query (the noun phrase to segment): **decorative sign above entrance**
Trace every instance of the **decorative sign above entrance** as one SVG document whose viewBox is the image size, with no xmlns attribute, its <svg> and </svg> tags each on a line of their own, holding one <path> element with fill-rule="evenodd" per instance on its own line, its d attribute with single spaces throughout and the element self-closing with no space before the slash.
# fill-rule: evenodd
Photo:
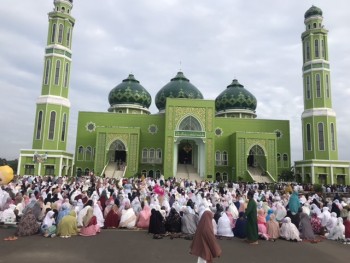
<svg viewBox="0 0 350 263">
<path fill-rule="evenodd" d="M 177 137 L 188 137 L 205 138 L 206 136 L 205 131 L 201 131 L 185 130 L 177 130 L 179 131 L 174 131 L 174 136 Z"/>
</svg>

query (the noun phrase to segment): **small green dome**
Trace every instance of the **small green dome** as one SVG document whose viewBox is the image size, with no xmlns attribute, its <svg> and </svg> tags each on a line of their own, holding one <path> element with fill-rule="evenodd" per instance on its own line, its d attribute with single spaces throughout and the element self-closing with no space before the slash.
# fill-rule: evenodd
<svg viewBox="0 0 350 263">
<path fill-rule="evenodd" d="M 147 108 L 151 105 L 152 100 L 151 96 L 143 86 L 139 84 L 140 82 L 134 78 L 134 75 L 130 74 L 127 79 L 125 79 L 118 85 L 110 91 L 108 98 L 109 102 L 111 106 L 118 104 L 133 104 L 140 105 Z"/>
<path fill-rule="evenodd" d="M 186 78 L 182 72 L 178 72 L 176 76 L 158 92 L 155 98 L 155 103 L 159 111 L 161 111 L 165 109 L 166 103 L 166 98 L 170 97 L 171 98 L 180 98 L 199 99 L 203 99 L 203 95 L 201 93 L 195 86 L 190 83 L 189 79 Z"/>
<path fill-rule="evenodd" d="M 244 86 L 239 83 L 235 78 L 230 85 L 216 98 L 215 102 L 216 112 L 232 109 L 247 109 L 252 111 L 256 111 L 255 110 L 257 106 L 257 101 L 255 97 L 248 90 L 244 89 Z"/>
<path fill-rule="evenodd" d="M 307 10 L 304 16 L 305 20 L 306 19 L 312 16 L 322 16 L 323 13 L 321 9 L 313 5 L 312 7 Z"/>
</svg>

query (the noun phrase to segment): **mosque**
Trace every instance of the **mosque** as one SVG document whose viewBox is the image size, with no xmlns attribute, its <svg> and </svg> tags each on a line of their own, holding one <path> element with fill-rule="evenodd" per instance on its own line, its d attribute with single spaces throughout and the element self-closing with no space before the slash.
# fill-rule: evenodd
<svg viewBox="0 0 350 263">
<path fill-rule="evenodd" d="M 74 155 L 66 151 L 70 104 L 68 96 L 70 79 L 72 31 L 75 21 L 71 14 L 74 0 L 54 0 L 54 8 L 49 14 L 49 27 L 45 55 L 42 91 L 36 103 L 36 113 L 32 149 L 21 150 L 18 168 L 18 175 L 78 175 L 93 173 L 98 176 L 118 178 L 135 176 L 172 177 L 205 180 L 221 180 L 271 182 L 276 182 L 282 171 L 291 169 L 290 133 L 289 120 L 270 120 L 257 118 L 257 99 L 236 79 L 228 82 L 228 86 L 223 88 L 215 100 L 206 100 L 198 87 L 187 78 L 183 72 L 179 72 L 160 88 L 154 99 L 158 112 L 152 115 L 149 109 L 153 98 L 132 73 L 112 89 L 108 95 L 109 107 L 107 112 L 78 112 L 77 136 Z M 296 162 L 295 168 L 298 180 L 308 182 L 338 182 L 349 183 L 349 162 L 337 161 L 336 120 L 335 114 L 331 107 L 331 89 L 329 71 L 327 33 L 322 24 L 322 10 L 313 6 L 305 14 L 306 30 L 303 35 L 304 112 L 302 116 L 304 148 L 304 160 Z"/>
</svg>

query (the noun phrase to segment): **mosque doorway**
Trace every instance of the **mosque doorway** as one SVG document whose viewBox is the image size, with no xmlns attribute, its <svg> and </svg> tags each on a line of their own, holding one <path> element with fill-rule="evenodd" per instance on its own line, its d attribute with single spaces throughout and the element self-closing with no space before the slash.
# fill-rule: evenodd
<svg viewBox="0 0 350 263">
<path fill-rule="evenodd" d="M 121 140 L 115 140 L 111 145 L 109 149 L 109 158 L 111 166 L 110 170 L 112 169 L 112 165 L 116 170 L 120 170 L 122 171 L 126 165 L 127 161 L 127 153 L 125 145 Z M 111 164 L 114 163 L 114 165 Z"/>
<path fill-rule="evenodd" d="M 178 163 L 181 164 L 194 164 L 192 163 L 193 151 L 193 145 L 187 140 L 185 141 L 180 143 L 178 153 Z"/>
<path fill-rule="evenodd" d="M 254 174 L 255 175 L 265 175 L 266 169 L 266 157 L 264 151 L 262 147 L 258 145 L 254 145 L 249 151 L 249 153 L 247 159 L 247 166 L 250 172 Z"/>
</svg>

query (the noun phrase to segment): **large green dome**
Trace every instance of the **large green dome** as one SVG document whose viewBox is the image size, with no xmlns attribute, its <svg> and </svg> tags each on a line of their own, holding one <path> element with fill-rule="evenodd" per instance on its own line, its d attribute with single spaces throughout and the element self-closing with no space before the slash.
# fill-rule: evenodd
<svg viewBox="0 0 350 263">
<path fill-rule="evenodd" d="M 199 99 L 203 99 L 203 96 L 199 90 L 193 85 L 188 81 L 190 80 L 186 78 L 182 72 L 178 72 L 176 76 L 158 92 L 155 98 L 155 103 L 159 111 L 161 111 L 165 109 L 166 103 L 166 98 L 170 97 L 171 98 L 180 98 Z"/>
<path fill-rule="evenodd" d="M 108 98 L 109 102 L 112 107 L 119 104 L 132 104 L 139 105 L 148 109 L 151 104 L 152 100 L 151 96 L 143 86 L 139 84 L 140 82 L 134 78 L 134 75 L 130 74 L 127 79 L 125 79 L 118 85 L 110 91 Z"/>
<path fill-rule="evenodd" d="M 224 111 L 232 109 L 236 109 L 249 110 L 255 112 L 257 105 L 257 101 L 254 95 L 253 95 L 240 84 L 235 78 L 230 85 L 216 98 L 215 102 L 216 112 Z"/>
<path fill-rule="evenodd" d="M 322 16 L 323 13 L 321 9 L 313 5 L 312 7 L 307 10 L 304 16 L 305 20 L 306 19 L 312 16 Z"/>
</svg>

